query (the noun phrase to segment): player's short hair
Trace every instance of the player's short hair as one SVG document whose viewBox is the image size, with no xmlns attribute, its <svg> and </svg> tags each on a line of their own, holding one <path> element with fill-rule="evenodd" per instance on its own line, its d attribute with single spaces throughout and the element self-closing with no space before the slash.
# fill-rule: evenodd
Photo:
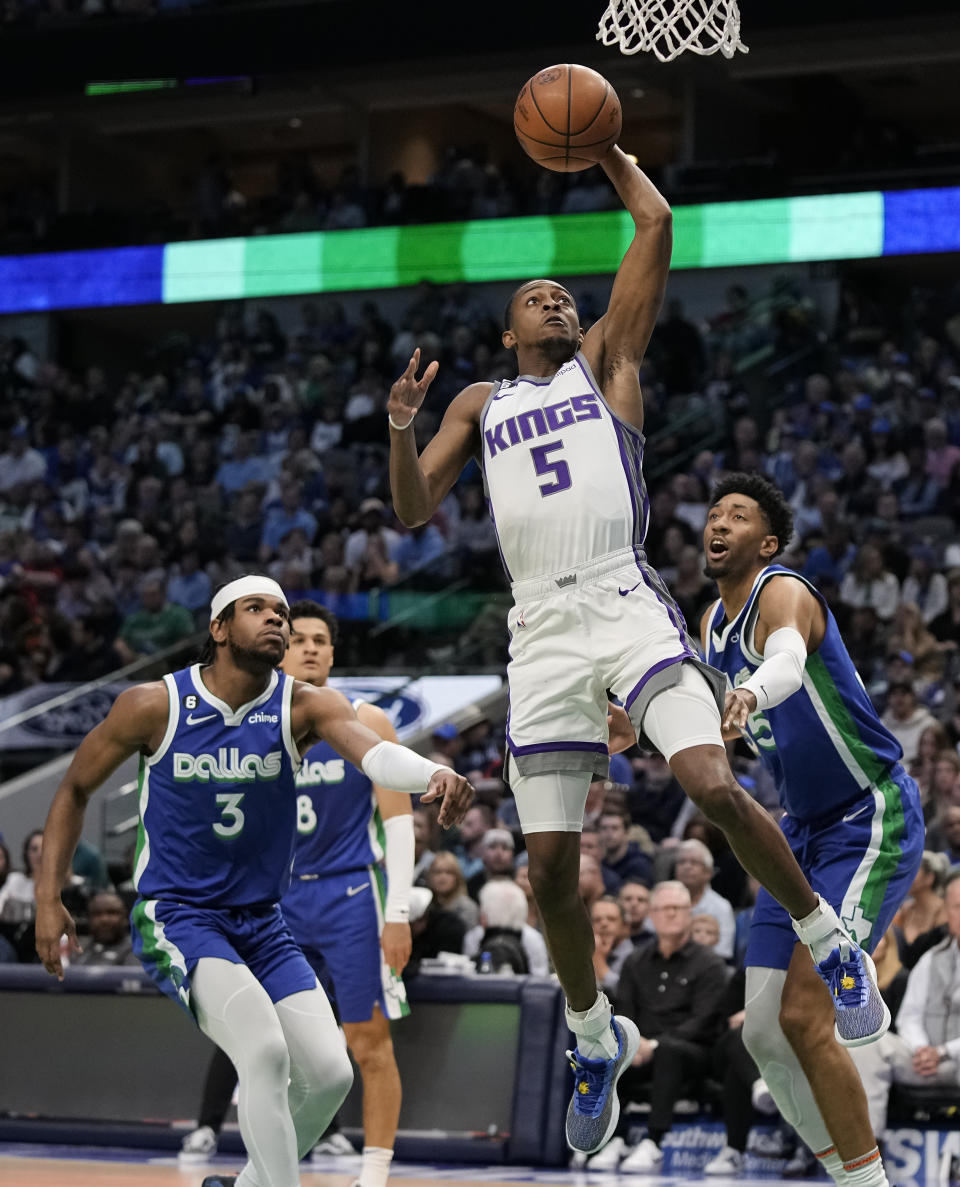
<svg viewBox="0 0 960 1187">
<path fill-rule="evenodd" d="M 201 667 L 209 666 L 215 661 L 219 645 L 209 632 L 202 646 L 197 661 Z M 231 602 L 225 607 L 218 617 L 218 621 L 225 622 L 233 620 L 235 613 L 236 602 Z M 221 588 L 228 583 L 223 582 L 217 589 Z"/>
<path fill-rule="evenodd" d="M 513 305 L 516 297 L 520 291 L 532 282 L 530 281 L 525 281 L 515 289 L 507 301 L 504 309 L 503 320 L 503 329 L 508 330 L 512 328 L 512 321 Z M 568 291 L 565 286 L 559 285 L 566 293 Z M 572 294 L 569 294 L 572 302 L 573 300 Z"/>
<path fill-rule="evenodd" d="M 772 483 L 760 475 L 737 472 L 728 475 L 717 484 L 711 495 L 710 507 L 714 506 L 725 497 L 732 494 L 742 494 L 754 500 L 760 508 L 766 520 L 771 534 L 777 536 L 778 548 L 774 556 L 779 555 L 786 547 L 793 535 L 794 525 L 793 513 L 782 492 Z"/>
<path fill-rule="evenodd" d="M 300 599 L 291 605 L 288 612 L 288 616 L 292 632 L 294 621 L 299 618 L 314 618 L 322 620 L 327 626 L 330 634 L 331 644 L 336 644 L 338 640 L 339 630 L 338 620 L 332 612 L 318 602 L 308 599 Z"/>
</svg>

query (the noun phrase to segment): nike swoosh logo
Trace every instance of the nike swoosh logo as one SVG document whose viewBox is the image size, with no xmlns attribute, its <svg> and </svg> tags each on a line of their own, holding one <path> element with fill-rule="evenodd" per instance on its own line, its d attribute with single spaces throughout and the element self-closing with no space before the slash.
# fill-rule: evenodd
<svg viewBox="0 0 960 1187">
<path fill-rule="evenodd" d="M 216 713 L 204 716 L 196 717 L 191 714 L 186 717 L 186 725 L 192 725 L 199 724 L 206 721 L 214 719 L 217 715 Z"/>
<path fill-rule="evenodd" d="M 618 592 L 621 597 L 625 597 L 639 586 L 643 582 L 638 582 L 633 586 L 628 589 L 618 588 Z"/>
<path fill-rule="evenodd" d="M 370 885 L 369 880 L 360 885 L 355 887 L 348 887 L 346 891 L 347 897 L 352 897 L 369 886 Z"/>
<path fill-rule="evenodd" d="M 842 822 L 847 822 L 851 821 L 870 809 L 872 805 L 868 804 L 842 817 Z"/>
</svg>

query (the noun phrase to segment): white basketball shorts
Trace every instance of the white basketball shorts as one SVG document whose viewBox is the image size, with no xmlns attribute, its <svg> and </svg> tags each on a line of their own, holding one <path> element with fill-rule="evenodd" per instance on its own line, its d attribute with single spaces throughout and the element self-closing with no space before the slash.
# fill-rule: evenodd
<svg viewBox="0 0 960 1187">
<path fill-rule="evenodd" d="M 670 752 L 709 741 L 721 745 L 719 706 L 723 703 L 724 682 L 721 674 L 701 662 L 680 613 L 657 572 L 635 551 L 629 548 L 572 571 L 515 584 L 508 624 L 511 638 L 508 671 L 510 703 L 507 731 L 510 770 L 525 776 L 548 771 L 585 771 L 600 779 L 608 775 L 607 689 L 611 690 L 624 705 L 639 733 L 652 697 L 679 683 L 684 666 L 692 663 L 704 673 L 703 701 L 712 706 L 707 727 L 702 713 L 690 724 L 691 738 L 685 741 L 683 717 L 671 731 Z"/>
</svg>

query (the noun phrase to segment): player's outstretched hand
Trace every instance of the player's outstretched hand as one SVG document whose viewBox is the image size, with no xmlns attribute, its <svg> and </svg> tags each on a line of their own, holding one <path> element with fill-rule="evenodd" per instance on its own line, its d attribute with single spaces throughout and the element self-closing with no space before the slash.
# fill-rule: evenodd
<svg viewBox="0 0 960 1187">
<path fill-rule="evenodd" d="M 68 940 L 68 952 L 80 953 L 82 950 L 77 938 L 75 922 L 61 902 L 51 904 L 38 904 L 35 925 L 35 944 L 37 952 L 47 972 L 63 981 L 63 969 L 61 959 L 61 937 L 66 935 Z"/>
<path fill-rule="evenodd" d="M 422 404 L 429 386 L 435 377 L 439 368 L 439 363 L 435 360 L 428 365 L 420 379 L 415 378 L 420 360 L 420 348 L 417 347 L 405 371 L 392 385 L 387 402 L 388 414 L 396 426 L 402 428 L 407 427 Z"/>
<path fill-rule="evenodd" d="M 737 737 L 739 733 L 743 730 L 750 715 L 755 712 L 757 705 L 757 699 L 754 693 L 746 689 L 736 689 L 726 694 L 724 712 L 722 720 L 722 733 L 725 740 L 730 740 Z"/>
<path fill-rule="evenodd" d="M 608 751 L 611 755 L 616 754 L 628 749 L 636 743 L 637 739 L 633 725 L 627 713 L 623 708 L 608 701 L 608 713 L 607 717 L 608 731 Z"/>
<path fill-rule="evenodd" d="M 442 768 L 432 776 L 426 792 L 421 798 L 422 804 L 442 800 L 438 819 L 440 826 L 447 829 L 459 824 L 463 819 L 473 800 L 475 793 L 473 786 L 464 778 L 449 768 Z"/>
</svg>

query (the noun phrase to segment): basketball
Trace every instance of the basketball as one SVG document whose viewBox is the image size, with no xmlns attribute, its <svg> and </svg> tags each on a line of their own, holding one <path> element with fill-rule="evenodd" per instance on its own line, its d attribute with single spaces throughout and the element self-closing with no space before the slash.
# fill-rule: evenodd
<svg viewBox="0 0 960 1187">
<path fill-rule="evenodd" d="M 576 64 L 558 64 L 540 71 L 525 83 L 518 96 L 514 110 L 514 128 L 520 144 L 529 157 L 547 169 L 560 172 L 575 172 L 585 170 L 599 161 L 616 141 L 621 132 L 621 106 L 615 91 L 603 76 L 588 67 Z"/>
</svg>

